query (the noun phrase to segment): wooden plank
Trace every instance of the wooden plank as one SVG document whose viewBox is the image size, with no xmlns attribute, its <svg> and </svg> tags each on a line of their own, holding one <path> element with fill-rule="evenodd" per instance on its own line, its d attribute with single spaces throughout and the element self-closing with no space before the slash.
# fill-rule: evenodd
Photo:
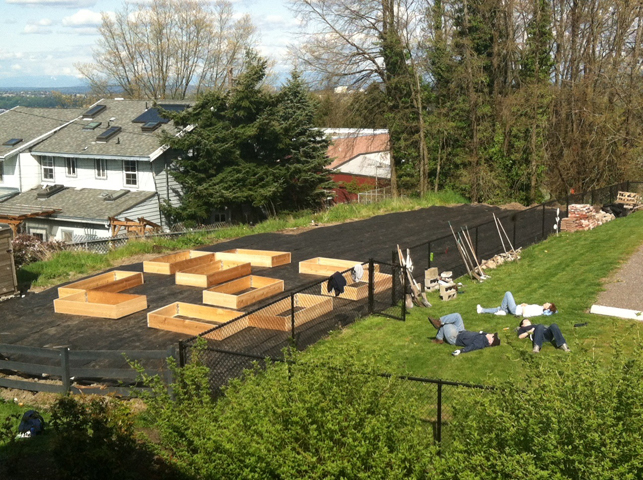
<svg viewBox="0 0 643 480">
<path fill-rule="evenodd" d="M 91 368 L 93 367 L 75 368 L 71 367 L 70 371 L 72 376 L 76 378 L 97 378 L 115 380 L 135 380 L 139 375 L 138 371 L 131 368 Z M 155 375 L 163 373 L 163 369 L 154 370 L 152 369 L 147 369 L 144 373 L 151 375 Z"/>
<path fill-rule="evenodd" d="M 110 292 L 117 292 L 143 284 L 144 281 L 142 272 L 114 271 L 109 272 L 66 285 L 57 289 L 60 298 L 89 290 L 98 290 Z"/>
<path fill-rule="evenodd" d="M 144 262 L 144 272 L 149 273 L 153 273 L 169 275 L 174 274 L 178 271 L 191 268 L 196 266 L 214 261 L 214 253 L 191 250 L 163 256 Z"/>
<path fill-rule="evenodd" d="M 176 272 L 175 280 L 176 284 L 196 287 L 205 288 L 222 283 L 251 274 L 251 263 L 241 263 L 219 260 L 206 265 L 202 265 L 189 269 Z"/>
<path fill-rule="evenodd" d="M 87 360 L 108 359 L 121 360 L 125 359 L 134 360 L 167 359 L 168 355 L 167 350 L 126 350 L 122 351 L 104 350 L 86 350 L 78 351 L 72 350 L 70 353 L 70 360 Z M 2 346 L 0 346 L 0 352 L 2 352 Z"/>
<path fill-rule="evenodd" d="M 290 298 L 286 298 L 265 308 L 249 314 L 249 325 L 254 327 L 273 330 L 288 331 L 292 328 L 291 310 L 291 302 Z M 295 306 L 300 308 L 295 314 L 295 326 L 301 325 L 329 312 L 333 310 L 333 302 L 332 298 L 307 294 L 295 294 Z"/>
<path fill-rule="evenodd" d="M 590 311 L 591 314 L 596 314 L 627 319 L 631 319 L 641 321 L 643 321 L 643 312 L 635 310 L 613 307 L 597 305 L 596 304 L 591 306 Z"/>
<path fill-rule="evenodd" d="M 16 389 L 29 391 L 42 392 L 61 394 L 64 393 L 64 387 L 60 384 L 53 384 L 37 382 L 16 380 L 4 378 L 0 378 L 0 387 Z"/>
<path fill-rule="evenodd" d="M 351 269 L 357 264 L 362 264 L 362 262 L 320 257 L 310 259 L 299 262 L 299 274 L 306 274 L 329 277 L 336 272 L 343 272 Z M 361 280 L 368 281 L 368 268 L 364 268 L 364 276 Z M 375 271 L 379 273 L 379 265 L 375 263 Z"/>
<path fill-rule="evenodd" d="M 355 301 L 364 299 L 368 297 L 368 287 L 369 283 L 367 281 L 353 282 L 351 276 L 350 272 L 346 272 L 343 277 L 347 280 L 347 284 L 344 288 L 344 292 L 337 296 L 334 291 L 328 292 L 326 281 L 321 284 L 321 295 L 346 299 Z M 383 274 L 375 271 L 374 292 L 377 294 L 392 288 L 392 276 L 388 274 Z"/>
<path fill-rule="evenodd" d="M 249 262 L 253 266 L 266 267 L 271 268 L 291 263 L 291 253 L 287 252 L 260 250 L 248 249 L 232 249 L 221 252 L 216 252 L 215 256 L 217 260 L 231 260 L 241 262 Z"/>
<path fill-rule="evenodd" d="M 178 302 L 176 303 L 148 313 L 148 327 L 154 328 L 192 335 L 198 335 L 219 325 L 230 321 L 243 315 L 243 312 L 227 310 L 216 308 Z M 173 315 L 167 315 L 168 307 L 172 311 L 177 312 Z M 189 317 L 191 318 L 177 318 L 178 315 Z M 247 325 L 247 321 L 241 323 Z"/>
<path fill-rule="evenodd" d="M 203 303 L 210 305 L 214 305 L 236 309 L 240 309 L 264 299 L 280 293 L 284 291 L 284 284 L 283 280 L 275 279 L 264 277 L 250 275 L 232 281 L 203 291 Z M 240 294 L 236 293 L 249 289 L 247 288 L 254 288 L 254 290 Z"/>
<path fill-rule="evenodd" d="M 147 308 L 147 297 L 143 295 L 134 295 L 118 293 L 99 292 L 91 290 L 90 291 L 79 293 L 54 300 L 54 312 L 59 313 L 68 314 L 99 318 L 104 318 L 117 319 L 145 309 Z"/>
<path fill-rule="evenodd" d="M 58 350 L 27 346 L 20 345 L 0 344 L 0 353 L 4 355 L 13 354 L 21 354 L 39 357 L 43 358 L 58 359 L 60 358 L 60 351 Z"/>
<path fill-rule="evenodd" d="M 48 374 L 51 375 L 62 375 L 61 366 L 40 364 L 34 363 L 20 362 L 8 360 L 0 360 L 0 369 L 17 371 L 25 374 L 34 375 Z"/>
</svg>

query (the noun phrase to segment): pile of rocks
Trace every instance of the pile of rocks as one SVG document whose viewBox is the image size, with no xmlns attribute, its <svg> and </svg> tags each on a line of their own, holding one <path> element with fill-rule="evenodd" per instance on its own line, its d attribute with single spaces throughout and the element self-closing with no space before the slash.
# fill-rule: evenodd
<svg viewBox="0 0 643 480">
<path fill-rule="evenodd" d="M 506 262 L 515 261 L 520 259 L 521 248 L 517 250 L 510 252 L 498 254 L 491 258 L 487 260 L 483 260 L 481 263 L 481 267 L 484 269 L 494 269 Z"/>
<path fill-rule="evenodd" d="M 597 212 L 592 205 L 585 204 L 575 204 L 573 205 L 569 205 L 569 213 L 568 218 L 561 219 L 561 231 L 573 232 L 581 230 L 590 230 L 596 227 L 614 219 L 614 215 L 601 211 Z"/>
</svg>

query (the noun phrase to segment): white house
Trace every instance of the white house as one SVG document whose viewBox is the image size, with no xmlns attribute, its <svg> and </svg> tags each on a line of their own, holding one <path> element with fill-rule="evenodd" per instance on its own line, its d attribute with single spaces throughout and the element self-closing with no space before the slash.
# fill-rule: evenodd
<svg viewBox="0 0 643 480">
<path fill-rule="evenodd" d="M 9 152 L 3 157 L 5 167 L 1 186 L 16 190 L 15 196 L 8 190 L 4 202 L 0 188 L 0 214 L 17 216 L 30 212 L 21 227 L 22 231 L 47 239 L 70 241 L 111 236 L 108 217 L 137 219 L 141 217 L 167 228 L 167 221 L 161 213 L 161 202 L 168 200 L 172 205 L 178 205 L 180 188 L 168 172 L 174 153 L 159 143 L 159 132 L 178 133 L 167 118 L 162 118 L 152 102 L 116 99 L 99 101 L 88 110 L 38 109 L 37 115 L 28 113 L 36 109 L 15 109 L 0 115 L 0 134 L 16 138 L 25 137 L 22 129 L 11 133 L 4 128 L 19 114 L 29 116 L 33 125 L 42 124 L 41 130 L 47 130 L 38 137 L 32 132 L 20 151 Z M 187 103 L 163 102 L 160 106 L 167 110 L 180 110 L 188 107 Z M 48 212 L 46 216 L 38 216 L 39 211 Z"/>
</svg>

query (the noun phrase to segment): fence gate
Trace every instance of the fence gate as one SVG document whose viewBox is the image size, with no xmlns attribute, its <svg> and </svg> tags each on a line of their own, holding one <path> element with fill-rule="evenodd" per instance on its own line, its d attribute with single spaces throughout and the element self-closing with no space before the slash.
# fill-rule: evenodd
<svg viewBox="0 0 643 480">
<path fill-rule="evenodd" d="M 14 294 L 18 291 L 17 286 L 17 282 L 15 266 L 11 242 L 12 238 L 12 231 L 8 226 L 5 228 L 0 228 L 0 295 Z"/>
</svg>

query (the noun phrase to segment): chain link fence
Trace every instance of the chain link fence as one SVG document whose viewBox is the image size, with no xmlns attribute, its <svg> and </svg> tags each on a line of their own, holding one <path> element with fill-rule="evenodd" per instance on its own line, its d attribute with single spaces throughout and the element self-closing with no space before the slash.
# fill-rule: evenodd
<svg viewBox="0 0 643 480">
<path fill-rule="evenodd" d="M 71 251 L 87 251 L 102 254 L 106 254 L 113 250 L 124 246 L 130 241 L 150 240 L 159 239 L 172 239 L 191 234 L 207 233 L 215 231 L 230 225 L 222 222 L 210 225 L 205 225 L 192 228 L 186 228 L 182 225 L 176 226 L 168 232 L 152 233 L 147 233 L 143 236 L 137 235 L 120 235 L 115 237 L 103 238 L 97 238 L 94 236 L 88 236 L 85 238 L 74 237 L 74 242 L 66 244 L 64 248 Z M 180 230 L 174 230 L 180 227 Z"/>
<path fill-rule="evenodd" d="M 405 320 L 404 294 L 409 292 L 406 269 L 399 265 L 399 257 L 396 249 L 391 255 L 391 263 L 372 260 L 362 264 L 364 275 L 358 282 L 351 277 L 351 269 L 339 273 L 348 282 L 344 292 L 337 295 L 329 289 L 328 279 L 308 285 L 201 335 L 207 342 L 205 355 L 199 359 L 210 369 L 210 382 L 215 393 L 231 379 L 240 377 L 246 369 L 269 362 L 286 362 L 284 352 L 287 346 L 302 350 L 328 335 L 331 331 L 343 328 L 361 318 L 371 314 L 377 314 L 401 321 Z M 521 211 L 499 216 L 499 225 L 493 220 L 469 227 L 454 234 L 467 235 L 480 260 L 513 249 L 523 248 L 542 241 L 556 231 L 553 227 L 559 219 L 566 218 L 569 204 L 582 203 L 601 205 L 614 203 L 619 191 L 643 192 L 643 182 L 626 182 L 583 194 L 570 194 L 564 201 L 554 200 Z M 448 442 L 456 433 L 449 427 L 459 408 L 466 411 L 495 389 L 489 387 L 441 380 L 410 377 L 398 377 L 399 381 L 405 382 L 405 401 L 413 402 L 420 418 L 430 424 L 436 441 Z M 451 270 L 454 279 L 466 273 L 466 268 L 460 256 L 454 235 L 447 235 L 408 248 L 414 267 L 411 275 L 422 283 L 425 268 L 436 267 L 441 271 Z M 180 364 L 185 365 L 192 360 L 193 348 L 199 336 L 180 343 Z"/>
<path fill-rule="evenodd" d="M 210 368 L 210 381 L 216 391 L 230 379 L 238 376 L 255 362 L 266 358 L 284 359 L 284 348 L 292 347 L 302 350 L 328 336 L 332 331 L 342 329 L 359 319 L 375 313 L 400 321 L 406 320 L 403 306 L 405 269 L 397 265 L 371 260 L 361 265 L 364 274 L 355 276 L 353 268 L 335 274 L 345 281 L 345 285 L 338 287 L 327 279 L 309 284 L 256 309 L 250 311 L 231 321 L 220 325 L 198 336 L 207 340 L 207 354 L 200 360 Z M 182 365 L 191 360 L 191 350 L 198 337 L 180 343 Z"/>
</svg>

